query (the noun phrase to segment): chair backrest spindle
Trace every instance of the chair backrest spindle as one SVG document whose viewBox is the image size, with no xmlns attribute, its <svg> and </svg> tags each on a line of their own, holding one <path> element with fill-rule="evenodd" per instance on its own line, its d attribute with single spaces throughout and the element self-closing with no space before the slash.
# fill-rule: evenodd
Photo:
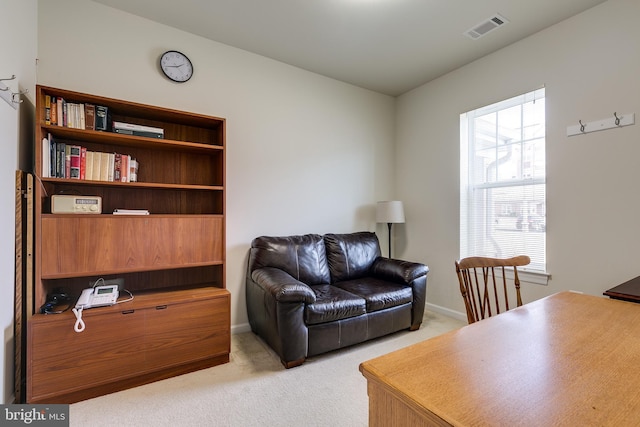
<svg viewBox="0 0 640 427">
<path fill-rule="evenodd" d="M 507 281 L 505 267 L 512 267 L 514 274 L 514 283 L 516 306 L 522 306 L 522 301 L 517 267 L 529 264 L 531 259 L 527 256 L 518 256 L 509 258 L 468 257 L 455 262 L 461 292 L 465 305 L 469 324 L 483 319 L 510 309 L 509 299 L 509 288 Z M 502 276 L 502 296 L 500 296 L 499 288 L 495 270 L 497 266 Z"/>
</svg>

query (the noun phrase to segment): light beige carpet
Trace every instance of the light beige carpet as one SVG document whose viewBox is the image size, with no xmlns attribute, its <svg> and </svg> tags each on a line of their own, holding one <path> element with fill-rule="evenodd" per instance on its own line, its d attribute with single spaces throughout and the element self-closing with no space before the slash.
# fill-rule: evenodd
<svg viewBox="0 0 640 427">
<path fill-rule="evenodd" d="M 285 370 L 276 355 L 259 339 L 251 333 L 232 334 L 230 363 L 74 404 L 70 408 L 70 425 L 87 427 L 164 426 L 261 426 L 353 426 L 363 427 L 368 425 L 368 400 L 365 380 L 358 369 L 359 363 L 463 326 L 465 322 L 427 311 L 421 329 L 413 332 L 404 331 L 372 341 L 308 359 L 302 366 Z"/>
</svg>

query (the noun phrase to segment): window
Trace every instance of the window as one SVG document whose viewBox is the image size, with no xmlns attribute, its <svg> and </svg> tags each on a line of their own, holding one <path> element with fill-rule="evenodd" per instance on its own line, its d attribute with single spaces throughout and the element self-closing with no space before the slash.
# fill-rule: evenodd
<svg viewBox="0 0 640 427">
<path fill-rule="evenodd" d="M 508 257 L 525 254 L 531 257 L 531 264 L 522 270 L 544 273 L 546 269 L 546 222 L 545 123 L 545 88 L 522 95 L 460 115 L 461 135 L 460 257 L 473 256 Z"/>
</svg>

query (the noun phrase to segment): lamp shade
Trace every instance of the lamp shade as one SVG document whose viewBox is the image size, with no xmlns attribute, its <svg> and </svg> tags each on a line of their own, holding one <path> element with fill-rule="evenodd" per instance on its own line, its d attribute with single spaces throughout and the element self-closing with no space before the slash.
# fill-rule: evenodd
<svg viewBox="0 0 640 427">
<path fill-rule="evenodd" d="M 376 223 L 405 223 L 405 218 L 403 206 L 402 201 L 381 201 L 377 202 L 376 213 Z"/>
</svg>

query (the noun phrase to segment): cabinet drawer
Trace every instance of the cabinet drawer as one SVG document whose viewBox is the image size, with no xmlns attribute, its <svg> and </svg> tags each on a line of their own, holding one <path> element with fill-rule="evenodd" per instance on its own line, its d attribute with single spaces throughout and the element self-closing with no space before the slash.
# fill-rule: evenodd
<svg viewBox="0 0 640 427">
<path fill-rule="evenodd" d="M 46 316 L 30 323 L 30 329 L 31 391 L 31 398 L 35 400 L 57 393 L 61 390 L 70 391 L 78 390 L 132 376 L 144 367 L 144 346 L 140 338 L 144 333 L 145 322 L 143 313 L 138 311 L 127 314 L 118 313 L 96 314 L 88 310 L 82 314 L 87 327 L 81 334 L 74 331 L 74 315 Z"/>
<path fill-rule="evenodd" d="M 228 354 L 230 350 L 230 297 L 224 297 L 214 298 L 182 304 L 175 304 L 153 309 L 147 310 L 145 342 L 146 356 L 146 366 L 152 369 L 200 360 L 223 354 Z"/>
<path fill-rule="evenodd" d="M 41 271 L 42 277 L 50 277 L 93 275 L 113 271 L 141 271 L 153 269 L 177 268 L 191 265 L 223 263 L 223 217 L 207 215 L 177 216 L 154 216 L 132 217 L 103 215 L 87 216 L 69 216 L 51 216 L 42 218 L 42 236 Z"/>
</svg>

